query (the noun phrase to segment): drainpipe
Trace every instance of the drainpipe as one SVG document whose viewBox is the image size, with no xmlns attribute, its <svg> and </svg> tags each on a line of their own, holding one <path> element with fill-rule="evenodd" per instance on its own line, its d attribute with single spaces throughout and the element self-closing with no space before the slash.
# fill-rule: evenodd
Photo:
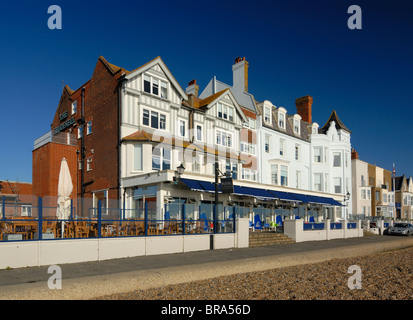
<svg viewBox="0 0 413 320">
<path fill-rule="evenodd" d="M 85 122 L 84 115 L 84 103 L 85 91 L 85 87 L 82 87 L 81 92 L 81 102 L 82 106 L 81 109 L 81 118 L 79 123 L 82 127 L 81 146 L 81 152 L 80 150 L 81 158 L 81 214 L 79 215 L 83 216 L 84 208 L 84 195 L 85 191 L 84 180 L 84 167 L 85 167 L 84 163 L 85 155 L 84 136 L 84 126 Z"/>
</svg>

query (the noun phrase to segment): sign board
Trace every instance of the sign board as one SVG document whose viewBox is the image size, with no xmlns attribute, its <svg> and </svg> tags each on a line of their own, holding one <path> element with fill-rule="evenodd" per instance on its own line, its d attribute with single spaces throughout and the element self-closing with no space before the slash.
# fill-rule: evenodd
<svg viewBox="0 0 413 320">
<path fill-rule="evenodd" d="M 221 185 L 222 193 L 226 194 L 233 193 L 234 193 L 233 181 L 232 177 L 227 177 L 225 178 L 221 178 Z"/>
<path fill-rule="evenodd" d="M 75 123 L 75 119 L 73 116 L 72 118 L 68 120 L 54 129 L 53 132 L 54 136 L 55 135 L 60 132 L 64 130 L 71 125 Z"/>
</svg>

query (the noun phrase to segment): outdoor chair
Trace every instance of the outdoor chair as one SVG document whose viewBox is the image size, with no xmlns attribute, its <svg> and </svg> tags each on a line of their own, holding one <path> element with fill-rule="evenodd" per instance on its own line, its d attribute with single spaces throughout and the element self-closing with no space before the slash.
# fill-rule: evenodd
<svg viewBox="0 0 413 320">
<path fill-rule="evenodd" d="M 76 221 L 74 222 L 75 236 L 77 238 L 88 238 L 89 236 L 89 229 L 88 222 L 86 221 Z"/>
</svg>

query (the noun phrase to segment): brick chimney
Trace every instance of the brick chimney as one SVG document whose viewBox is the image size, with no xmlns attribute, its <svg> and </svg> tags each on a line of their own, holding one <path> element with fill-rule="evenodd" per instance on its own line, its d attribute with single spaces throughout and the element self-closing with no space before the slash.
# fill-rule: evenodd
<svg viewBox="0 0 413 320">
<path fill-rule="evenodd" d="M 248 92 L 248 69 L 249 65 L 248 61 L 245 60 L 245 57 L 242 58 L 238 57 L 235 59 L 235 63 L 232 67 L 233 73 L 233 86 L 234 90 L 244 92 Z"/>
<path fill-rule="evenodd" d="M 352 161 L 354 159 L 359 159 L 359 156 L 357 152 L 354 148 L 352 148 L 351 153 L 351 157 Z"/>
<path fill-rule="evenodd" d="M 198 97 L 199 90 L 199 86 L 196 83 L 196 79 L 192 79 L 188 84 L 188 87 L 186 88 L 186 92 L 188 95 L 192 94 L 196 97 Z"/>
<path fill-rule="evenodd" d="M 307 95 L 307 96 L 302 97 L 295 100 L 296 107 L 297 109 L 297 114 L 301 115 L 302 120 L 310 124 L 312 123 L 312 107 L 313 99 L 312 97 Z"/>
</svg>

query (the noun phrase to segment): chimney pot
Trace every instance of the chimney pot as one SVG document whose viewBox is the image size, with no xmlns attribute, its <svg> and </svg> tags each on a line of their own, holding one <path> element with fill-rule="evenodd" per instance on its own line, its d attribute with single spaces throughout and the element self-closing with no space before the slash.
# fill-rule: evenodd
<svg viewBox="0 0 413 320">
<path fill-rule="evenodd" d="M 198 97 L 199 90 L 199 86 L 196 83 L 196 79 L 192 79 L 188 84 L 188 87 L 186 88 L 186 92 L 189 96 L 189 94 L 193 94 L 196 97 Z"/>
</svg>

